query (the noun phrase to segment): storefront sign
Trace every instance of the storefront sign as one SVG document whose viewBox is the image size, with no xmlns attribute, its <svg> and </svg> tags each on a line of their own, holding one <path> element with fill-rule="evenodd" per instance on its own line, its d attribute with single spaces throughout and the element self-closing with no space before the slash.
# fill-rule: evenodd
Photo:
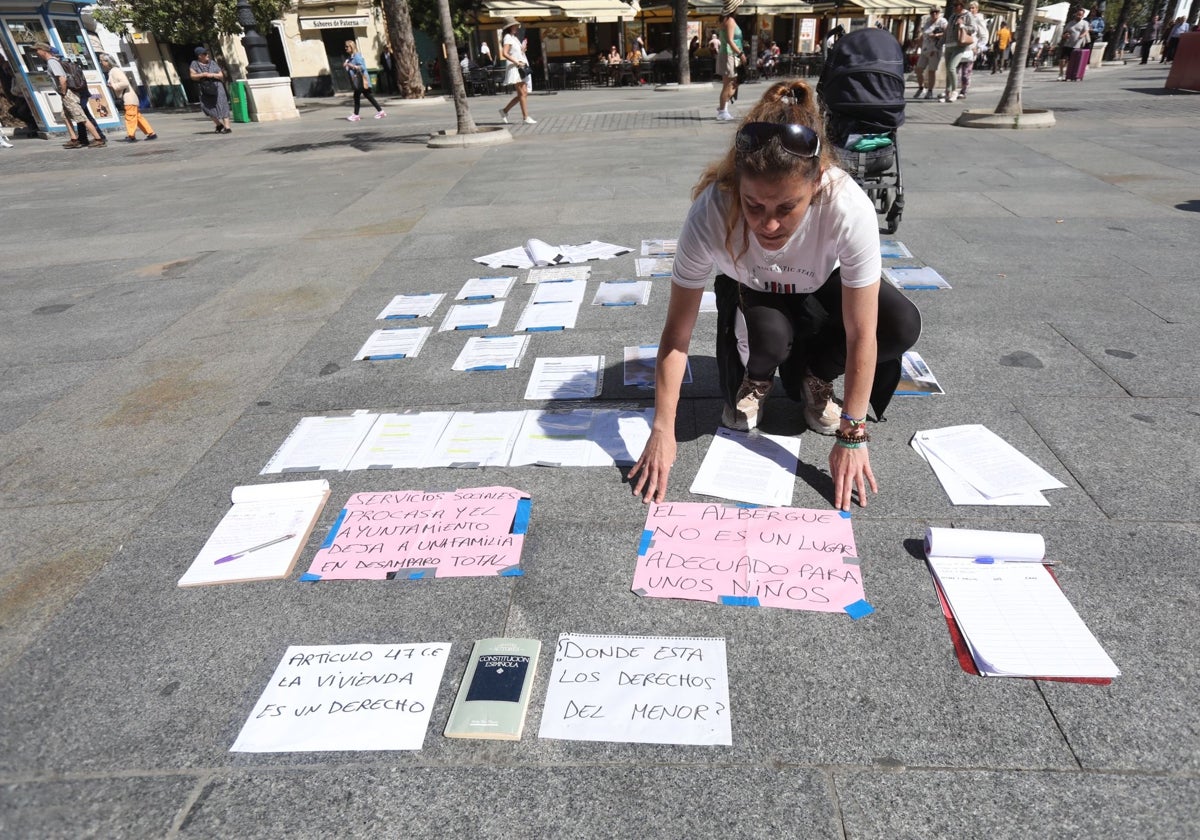
<svg viewBox="0 0 1200 840">
<path fill-rule="evenodd" d="M 369 22 L 369 16 L 364 15 L 360 16 L 299 18 L 300 29 L 330 29 L 367 27 Z"/>
</svg>

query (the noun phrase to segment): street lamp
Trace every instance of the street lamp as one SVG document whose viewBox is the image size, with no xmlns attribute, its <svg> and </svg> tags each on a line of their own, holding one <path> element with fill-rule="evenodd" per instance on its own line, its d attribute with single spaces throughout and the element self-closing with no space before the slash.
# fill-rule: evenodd
<svg viewBox="0 0 1200 840">
<path fill-rule="evenodd" d="M 247 79 L 269 78 L 275 78 L 279 75 L 270 57 L 266 39 L 258 33 L 256 21 L 248 0 L 237 0 L 237 17 L 244 33 L 242 41 L 249 63 L 247 70 Z"/>
</svg>

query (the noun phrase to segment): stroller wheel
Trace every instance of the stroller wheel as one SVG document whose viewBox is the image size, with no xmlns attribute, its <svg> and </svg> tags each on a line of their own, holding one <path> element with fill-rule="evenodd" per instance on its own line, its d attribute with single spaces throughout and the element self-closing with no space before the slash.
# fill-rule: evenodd
<svg viewBox="0 0 1200 840">
<path fill-rule="evenodd" d="M 886 219 L 886 233 L 890 235 L 896 233 L 898 229 L 901 214 L 897 213 L 894 215 L 889 215 Z"/>
</svg>

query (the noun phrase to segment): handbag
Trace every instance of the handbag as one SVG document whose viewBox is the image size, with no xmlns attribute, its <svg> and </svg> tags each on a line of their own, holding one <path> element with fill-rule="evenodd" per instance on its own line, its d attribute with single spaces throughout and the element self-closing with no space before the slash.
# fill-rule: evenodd
<svg viewBox="0 0 1200 840">
<path fill-rule="evenodd" d="M 968 46 L 975 43 L 975 37 L 971 33 L 967 32 L 965 28 L 959 26 L 958 33 L 958 44 L 961 46 Z"/>
<path fill-rule="evenodd" d="M 531 75 L 531 71 L 528 64 L 521 64 L 516 66 L 521 79 L 526 79 Z"/>
<path fill-rule="evenodd" d="M 198 81 L 198 87 L 200 95 L 207 98 L 217 98 L 217 85 L 216 81 L 210 78 L 205 78 Z"/>
</svg>

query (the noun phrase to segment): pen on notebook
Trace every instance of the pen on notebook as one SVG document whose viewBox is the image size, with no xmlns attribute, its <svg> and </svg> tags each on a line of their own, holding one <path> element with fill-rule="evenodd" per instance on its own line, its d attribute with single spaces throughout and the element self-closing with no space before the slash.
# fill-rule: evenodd
<svg viewBox="0 0 1200 840">
<path fill-rule="evenodd" d="M 214 565 L 220 564 L 241 558 L 245 555 L 294 538 L 296 535 L 292 533 L 280 537 L 257 545 L 241 551 L 219 558 L 214 561 Z"/>
</svg>

